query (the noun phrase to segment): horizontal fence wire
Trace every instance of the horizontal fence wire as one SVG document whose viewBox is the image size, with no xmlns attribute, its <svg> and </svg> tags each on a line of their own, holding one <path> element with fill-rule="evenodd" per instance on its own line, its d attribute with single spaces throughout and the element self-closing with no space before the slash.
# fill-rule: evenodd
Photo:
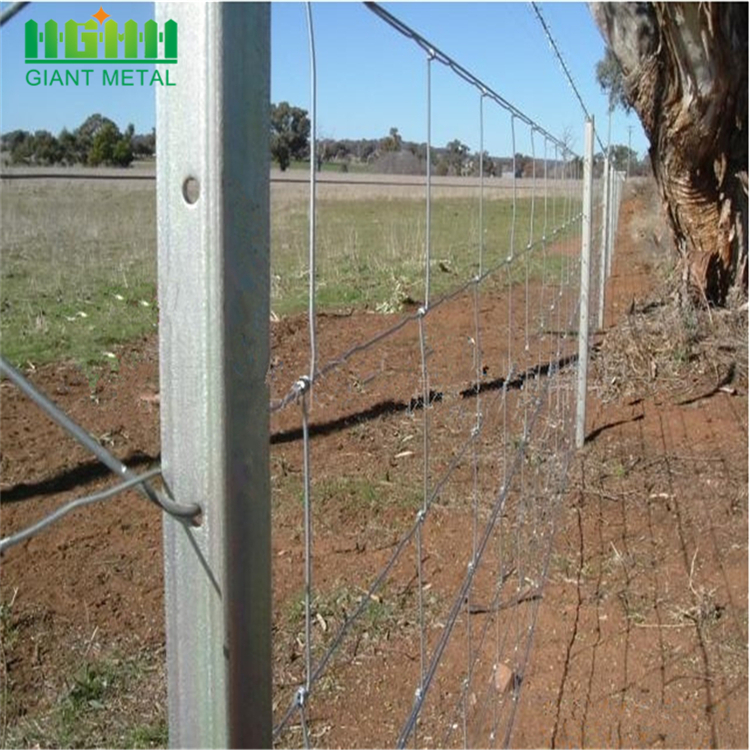
<svg viewBox="0 0 750 750">
<path fill-rule="evenodd" d="M 161 469 L 157 468 L 132 477 L 112 487 L 69 502 L 54 511 L 43 519 L 21 531 L 4 538 L 0 539 L 0 555 L 8 549 L 33 537 L 75 510 L 100 501 L 113 498 L 125 491 L 139 486 L 143 486 L 150 480 L 161 475 Z"/>
<path fill-rule="evenodd" d="M 149 484 L 150 474 L 137 475 L 108 451 L 94 438 L 36 387 L 4 358 L 0 356 L 0 375 L 4 376 L 32 401 L 52 420 L 90 452 L 115 474 L 127 480 L 103 496 L 95 495 L 75 501 L 50 515 L 47 519 L 36 524 L 24 531 L 2 540 L 0 547 L 1 551 L 44 530 L 76 508 L 113 496 L 130 487 L 135 487 L 149 500 L 165 512 L 176 517 L 188 520 L 194 519 L 201 514 L 200 506 L 179 504 L 170 498 L 165 491 L 158 491 Z M 156 471 L 155 476 L 161 472 Z"/>
<path fill-rule="evenodd" d="M 537 3 L 532 0 L 531 5 L 535 14 L 541 25 L 551 48 L 556 57 L 572 91 L 579 103 L 586 119 L 590 121 L 591 117 L 588 109 L 585 104 L 584 101 L 561 52 L 558 45 L 553 36 L 551 30 L 544 17 Z M 606 150 L 604 145 L 597 132 L 596 137 L 603 153 Z"/>
<path fill-rule="evenodd" d="M 574 156 L 568 146 L 539 125 L 533 120 L 452 58 L 440 50 L 416 31 L 374 2 L 364 2 L 365 6 L 389 25 L 403 35 L 412 40 L 425 51 L 429 58 L 437 61 L 451 69 L 454 73 L 504 109 L 528 125 L 534 127 L 552 142 L 558 144 L 564 151 Z"/>
</svg>

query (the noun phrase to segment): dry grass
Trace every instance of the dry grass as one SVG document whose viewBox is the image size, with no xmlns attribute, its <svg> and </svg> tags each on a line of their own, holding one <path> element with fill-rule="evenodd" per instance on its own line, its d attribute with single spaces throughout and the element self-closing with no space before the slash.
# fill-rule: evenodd
<svg viewBox="0 0 750 750">
<path fill-rule="evenodd" d="M 673 295 L 662 300 L 652 299 L 637 306 L 608 333 L 593 361 L 596 387 L 602 400 L 609 401 L 636 395 L 644 397 L 663 385 L 683 395 L 691 382 L 713 379 L 717 388 L 731 389 L 737 384 L 747 385 L 748 371 L 747 304 L 737 304 L 720 310 L 680 305 Z"/>
</svg>

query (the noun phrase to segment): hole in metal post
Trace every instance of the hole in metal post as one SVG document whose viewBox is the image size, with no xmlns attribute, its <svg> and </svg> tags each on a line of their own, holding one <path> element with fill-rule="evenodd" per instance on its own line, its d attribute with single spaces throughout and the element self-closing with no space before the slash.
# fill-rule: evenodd
<svg viewBox="0 0 750 750">
<path fill-rule="evenodd" d="M 187 177 L 183 183 L 182 190 L 183 196 L 186 202 L 191 205 L 196 203 L 200 194 L 200 184 L 197 178 L 193 177 Z"/>
</svg>

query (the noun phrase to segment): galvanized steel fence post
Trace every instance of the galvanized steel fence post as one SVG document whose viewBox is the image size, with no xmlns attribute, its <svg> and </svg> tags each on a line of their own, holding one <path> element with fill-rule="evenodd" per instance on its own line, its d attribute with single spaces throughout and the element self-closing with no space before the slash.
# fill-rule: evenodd
<svg viewBox="0 0 750 750">
<path fill-rule="evenodd" d="M 614 224 L 616 215 L 615 194 L 616 171 L 612 163 L 608 164 L 609 176 L 607 187 L 608 220 L 607 223 L 607 279 L 611 275 L 615 234 L 614 229 Z"/>
<path fill-rule="evenodd" d="M 180 747 L 271 747 L 271 646 L 270 501 L 268 461 L 268 389 L 265 382 L 269 352 L 269 195 L 270 5 L 247 3 L 192 4 L 157 3 L 157 22 L 176 21 L 179 32 L 179 63 L 168 66 L 175 85 L 157 89 L 157 187 L 160 332 L 161 431 L 163 476 L 169 492 L 177 502 L 201 504 L 201 525 L 195 526 L 164 516 L 165 587 L 170 745 Z"/>
<path fill-rule="evenodd" d="M 601 240 L 599 291 L 598 322 L 598 329 L 603 328 L 604 322 L 605 296 L 605 287 L 608 274 L 609 259 L 610 249 L 608 244 L 609 240 L 609 197 L 610 167 L 608 160 L 605 155 L 603 166 L 602 197 Z"/>
<path fill-rule="evenodd" d="M 576 447 L 580 449 L 584 445 L 585 433 L 587 381 L 588 363 L 589 311 L 591 243 L 593 216 L 593 164 L 594 122 L 592 117 L 586 121 L 585 136 L 583 183 L 581 271 L 580 284 L 580 311 L 578 337 L 578 369 L 576 425 Z"/>
</svg>

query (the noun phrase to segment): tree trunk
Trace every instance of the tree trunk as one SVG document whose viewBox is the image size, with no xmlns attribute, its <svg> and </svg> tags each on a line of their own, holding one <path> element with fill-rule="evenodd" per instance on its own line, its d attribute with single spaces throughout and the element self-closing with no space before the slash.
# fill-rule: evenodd
<svg viewBox="0 0 750 750">
<path fill-rule="evenodd" d="M 590 3 L 594 18 L 622 67 L 626 95 L 641 120 L 650 142 L 651 163 L 665 203 L 677 250 L 685 263 L 685 279 L 701 298 L 714 304 L 724 304 L 732 287 L 740 287 L 747 293 L 748 269 L 747 243 L 748 151 L 747 117 L 748 105 L 748 3 L 657 3 Z"/>
</svg>

